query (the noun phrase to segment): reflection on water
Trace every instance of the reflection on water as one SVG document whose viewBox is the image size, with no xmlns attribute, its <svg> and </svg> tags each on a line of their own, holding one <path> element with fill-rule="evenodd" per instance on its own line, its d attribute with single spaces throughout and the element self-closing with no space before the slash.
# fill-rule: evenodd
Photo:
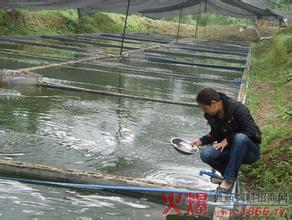
<svg viewBox="0 0 292 220">
<path fill-rule="evenodd" d="M 179 137 L 190 140 L 206 133 L 209 129 L 201 111 L 197 108 L 131 99 L 52 89 L 18 86 L 0 89 L 0 159 L 13 160 L 70 168 L 128 176 L 166 183 L 191 186 L 199 190 L 209 190 L 215 188 L 206 177 L 199 177 L 199 169 L 210 169 L 200 161 L 198 154 L 188 156 L 180 154 L 172 148 L 169 142 L 172 137 Z M 137 57 L 118 60 L 107 60 L 42 69 L 35 72 L 43 75 L 46 82 L 85 88 L 175 101 L 194 102 L 197 92 L 204 87 L 212 87 L 221 91 L 234 98 L 237 96 L 239 87 L 233 83 L 233 79 L 240 77 L 241 73 L 229 71 L 207 69 L 190 66 L 152 62 Z M 165 206 L 152 203 L 144 199 L 138 199 L 101 192 L 91 193 L 77 192 L 73 190 L 35 185 L 23 184 L 17 182 L 0 180 L 0 218 L 8 219 L 163 219 L 161 214 Z M 51 57 L 69 59 L 87 56 L 86 51 L 90 52 L 90 43 L 98 43 L 93 38 L 80 53 L 72 49 L 78 45 L 71 42 L 54 44 L 62 39 L 46 39 L 46 44 L 56 46 L 52 48 L 30 45 L 32 41 L 43 43 L 38 39 L 26 39 L 25 46 L 17 43 L 0 43 L 0 50 L 23 50 L 23 54 L 16 56 L 20 59 L 26 53 L 36 56 L 41 51 Z M 15 60 L 2 59 L 4 51 L 0 57 L 0 68 L 21 68 L 41 64 L 28 59 L 17 60 L 12 55 L 6 56 Z M 180 74 L 195 77 L 192 79 L 180 76 Z M 127 46 L 136 46 L 137 42 L 132 42 Z M 91 37 L 79 36 L 85 41 Z M 163 76 L 155 73 L 158 72 L 167 73 Z M 56 50 L 60 46 L 65 48 Z"/>
<path fill-rule="evenodd" d="M 161 205 L 151 203 L 144 199 L 138 199 L 113 195 L 100 192 L 92 194 L 84 193 L 68 190 L 61 188 L 54 188 L 35 185 L 30 185 L 12 181 L 1 180 L 0 183 L 0 219 L 24 219 L 23 215 L 27 219 L 118 219 L 162 219 L 161 215 L 162 211 L 165 207 Z"/>
<path fill-rule="evenodd" d="M 207 126 L 198 109 L 194 108 L 110 97 L 44 89 L 35 96 L 29 96 L 7 90 L 5 101 L 1 103 L 0 116 L 0 158 L 5 159 L 47 164 L 52 166 L 74 168 L 143 178 L 181 185 L 190 185 L 202 190 L 212 189 L 208 179 L 203 179 L 198 176 L 199 169 L 207 167 L 200 162 L 198 155 L 186 156 L 177 153 L 169 144 L 170 137 L 179 136 L 189 139 L 201 135 L 207 130 Z M 20 188 L 28 186 L 19 183 L 5 181 L 1 183 L 4 193 L 1 198 L 6 205 L 1 206 L 0 213 L 6 216 L 12 214 L 17 218 L 23 215 L 28 216 L 53 216 L 66 210 L 71 210 L 67 218 L 88 217 L 96 219 L 102 217 L 109 219 L 117 217 L 126 219 L 131 215 L 131 219 L 152 218 L 159 219 L 164 206 L 150 203 L 142 200 L 134 201 L 130 198 L 119 199 L 113 195 L 93 195 L 81 196 L 74 192 L 68 193 L 65 189 L 52 188 L 50 192 L 44 187 L 35 192 L 36 186 L 29 186 L 30 188 Z M 11 208 L 19 210 L 16 214 Z"/>
</svg>

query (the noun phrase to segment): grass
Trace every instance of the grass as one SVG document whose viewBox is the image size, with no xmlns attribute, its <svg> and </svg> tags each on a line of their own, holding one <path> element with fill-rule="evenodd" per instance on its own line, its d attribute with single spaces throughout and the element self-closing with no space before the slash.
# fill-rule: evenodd
<svg viewBox="0 0 292 220">
<path fill-rule="evenodd" d="M 45 10 L 39 11 L 25 10 L 13 10 L 10 12 L 6 13 L 1 9 L 0 16 L 0 35 L 34 35 L 46 33 L 49 34 L 61 34 L 72 33 L 72 31 L 75 31 L 75 25 L 78 20 L 77 13 L 76 15 L 75 10 L 64 10 L 60 11 L 56 10 Z"/>
<path fill-rule="evenodd" d="M 77 10 L 20 10 L 19 9 L 6 12 L 0 9 L 0 36 L 53 34 L 71 34 L 94 33 L 106 32 L 113 33 L 121 33 L 124 27 L 125 15 L 113 13 L 97 13 L 92 16 L 86 16 L 78 18 Z M 257 37 L 256 33 L 250 32 L 238 32 L 242 24 L 237 22 L 237 23 L 224 22 L 229 25 L 209 25 L 205 28 L 204 26 L 199 26 L 197 36 L 200 38 L 218 40 L 249 40 L 256 41 Z M 141 15 L 130 15 L 128 20 L 127 33 L 151 33 L 176 36 L 178 26 L 177 22 L 161 20 L 155 20 L 140 16 Z M 191 24 L 181 24 L 180 35 L 182 37 L 195 37 L 195 22 Z M 270 35 L 273 29 L 262 29 L 263 35 Z M 207 15 L 209 16 L 217 18 L 215 15 Z M 221 21 L 225 21 L 220 17 Z"/>
<path fill-rule="evenodd" d="M 206 25 L 247 25 L 252 24 L 252 21 L 249 19 L 236 18 L 222 15 L 210 13 L 203 13 L 200 18 L 199 21 L 199 25 L 205 26 Z M 196 25 L 197 15 L 197 14 L 193 15 L 190 15 L 182 16 L 181 22 L 185 24 L 189 24 Z M 177 16 L 173 17 L 164 19 L 167 20 L 177 22 L 179 21 L 179 16 Z"/>
<path fill-rule="evenodd" d="M 253 190 L 259 189 L 266 192 L 287 192 L 291 193 L 290 181 L 291 171 L 291 165 L 290 160 L 292 145 L 292 128 L 291 124 L 292 114 L 292 92 L 291 94 L 292 85 L 291 81 L 292 77 L 292 33 L 291 28 L 287 28 L 274 36 L 272 42 L 263 44 L 265 46 L 255 45 L 254 47 L 250 77 L 251 86 L 248 91 L 247 95 L 248 99 L 247 103 L 251 111 L 262 130 L 263 136 L 263 141 L 261 145 L 261 159 L 253 165 L 244 167 L 242 176 L 246 187 Z"/>
<path fill-rule="evenodd" d="M 288 199 L 291 194 L 291 161 L 292 139 L 292 128 L 291 124 L 292 116 L 292 85 L 291 81 L 292 77 L 292 28 L 289 27 L 274 35 L 272 42 L 263 45 L 255 44 L 253 48 L 252 59 L 252 64 L 249 79 L 251 85 L 247 94 L 247 103 L 262 131 L 263 140 L 261 144 L 261 158 L 254 164 L 250 166 L 244 166 L 240 176 L 245 188 L 250 192 L 259 192 L 288 193 Z M 292 208 L 290 204 L 286 207 L 286 217 L 282 218 L 276 217 L 270 217 L 267 219 L 289 219 Z"/>
</svg>

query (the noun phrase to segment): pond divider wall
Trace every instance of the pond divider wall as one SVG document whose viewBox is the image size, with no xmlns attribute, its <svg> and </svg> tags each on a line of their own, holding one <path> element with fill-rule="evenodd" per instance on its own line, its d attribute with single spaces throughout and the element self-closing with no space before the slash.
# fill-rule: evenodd
<svg viewBox="0 0 292 220">
<path fill-rule="evenodd" d="M 40 86 L 42 83 L 42 76 L 39 74 L 34 73 L 29 71 L 23 71 L 17 72 L 9 70 L 0 70 L 0 86 L 3 87 L 19 85 L 32 86 Z"/>
<path fill-rule="evenodd" d="M 242 101 L 240 102 L 245 103 L 246 99 L 246 94 L 248 86 L 248 74 L 250 69 L 251 61 L 251 47 L 250 47 L 246 61 L 246 62 L 243 75 L 242 76 L 240 88 L 238 96 L 238 101 Z"/>
</svg>

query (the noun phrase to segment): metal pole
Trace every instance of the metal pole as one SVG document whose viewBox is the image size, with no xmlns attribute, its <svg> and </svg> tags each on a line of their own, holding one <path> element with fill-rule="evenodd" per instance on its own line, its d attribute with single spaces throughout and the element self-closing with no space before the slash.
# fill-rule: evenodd
<svg viewBox="0 0 292 220">
<path fill-rule="evenodd" d="M 178 42 L 180 27 L 181 23 L 182 13 L 183 8 L 184 0 L 181 1 L 181 6 L 179 18 L 178 28 L 177 31 L 176 42 Z"/>
<path fill-rule="evenodd" d="M 204 12 L 204 13 L 206 17 L 207 9 L 207 0 L 204 0 L 205 5 Z M 207 25 L 209 19 L 206 19 L 206 21 L 204 31 L 204 37 L 205 37 Z"/>
<path fill-rule="evenodd" d="M 124 43 L 125 35 L 127 24 L 129 12 L 130 4 L 130 0 L 128 0 L 126 15 L 125 21 L 124 23 L 124 27 L 122 39 L 120 53 L 120 55 L 122 55 Z"/>
<path fill-rule="evenodd" d="M 195 36 L 195 40 L 197 37 L 198 25 L 200 17 L 201 10 L 202 0 L 200 0 L 200 4 L 199 9 L 197 16 L 196 27 Z"/>
</svg>

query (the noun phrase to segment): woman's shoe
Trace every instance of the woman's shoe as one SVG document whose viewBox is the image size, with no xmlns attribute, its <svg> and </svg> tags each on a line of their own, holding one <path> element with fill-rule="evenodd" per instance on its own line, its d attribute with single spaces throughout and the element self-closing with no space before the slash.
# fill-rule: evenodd
<svg viewBox="0 0 292 220">
<path fill-rule="evenodd" d="M 214 177 L 210 177 L 210 180 L 212 183 L 220 185 L 223 181 L 223 179 Z"/>
<path fill-rule="evenodd" d="M 233 183 L 228 189 L 224 188 L 219 185 L 216 189 L 216 193 L 218 193 L 231 194 L 233 189 Z"/>
</svg>

